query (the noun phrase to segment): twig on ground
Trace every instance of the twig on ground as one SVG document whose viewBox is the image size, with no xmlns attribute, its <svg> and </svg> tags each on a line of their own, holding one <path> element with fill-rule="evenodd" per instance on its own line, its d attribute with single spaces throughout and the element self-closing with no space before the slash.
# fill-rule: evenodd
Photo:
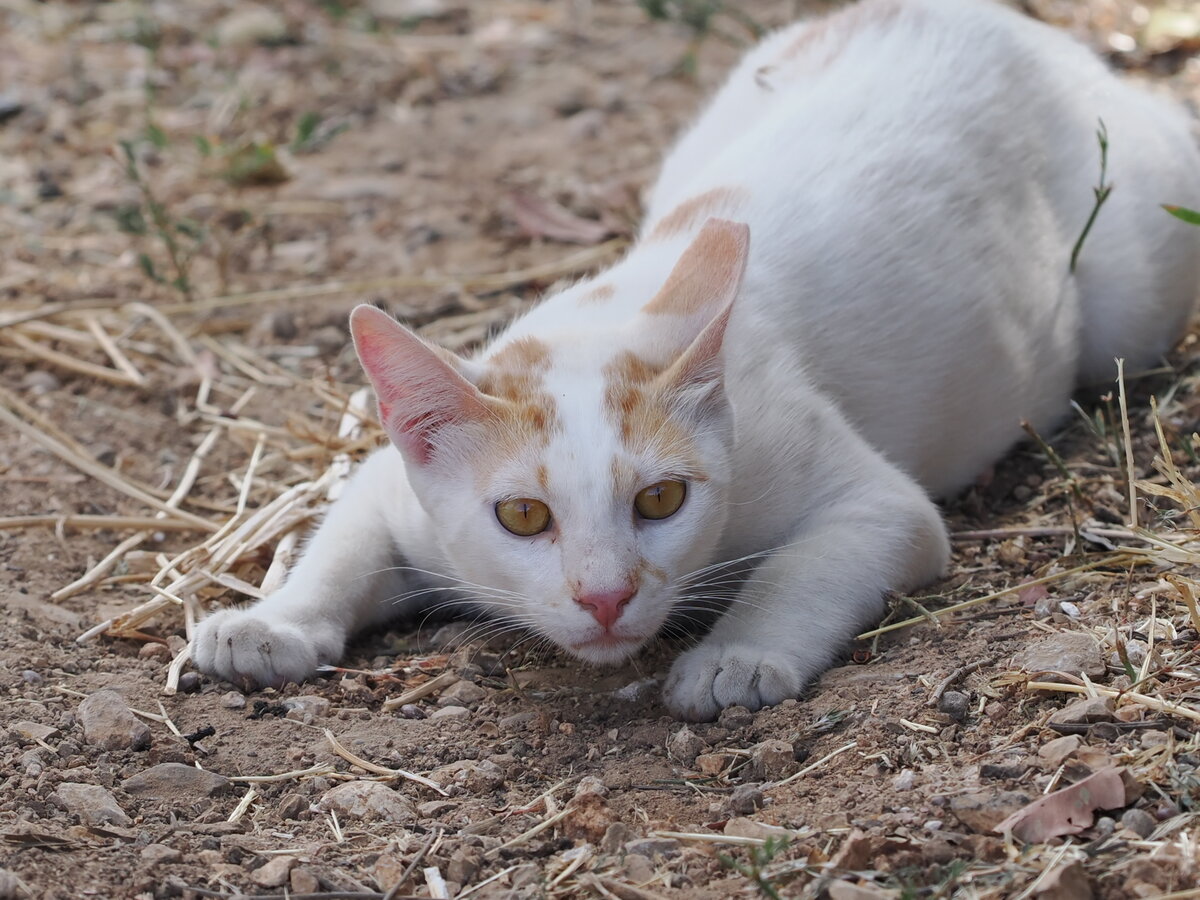
<svg viewBox="0 0 1200 900">
<path fill-rule="evenodd" d="M 958 667 L 939 683 L 926 703 L 926 707 L 936 707 L 944 694 L 950 687 L 963 678 L 986 666 L 992 665 L 995 661 L 995 656 L 990 656 L 969 664 Z"/>
</svg>

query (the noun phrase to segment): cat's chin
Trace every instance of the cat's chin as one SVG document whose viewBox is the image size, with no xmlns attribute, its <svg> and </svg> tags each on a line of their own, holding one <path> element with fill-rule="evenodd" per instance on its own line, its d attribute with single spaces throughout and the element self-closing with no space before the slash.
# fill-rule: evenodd
<svg viewBox="0 0 1200 900">
<path fill-rule="evenodd" d="M 613 666 L 622 663 L 630 657 L 646 640 L 639 638 L 625 638 L 607 634 L 589 641 L 563 645 L 571 654 L 584 661 L 594 665 Z"/>
</svg>

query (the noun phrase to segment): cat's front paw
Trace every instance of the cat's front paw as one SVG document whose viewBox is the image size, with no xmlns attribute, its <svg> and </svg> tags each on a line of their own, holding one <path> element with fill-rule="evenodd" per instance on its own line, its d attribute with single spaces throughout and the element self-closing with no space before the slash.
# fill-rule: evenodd
<svg viewBox="0 0 1200 900">
<path fill-rule="evenodd" d="M 318 665 L 336 660 L 340 655 L 345 636 L 328 626 L 301 626 L 288 622 L 272 622 L 251 610 L 231 610 L 218 611 L 203 620 L 197 628 L 192 647 L 192 660 L 198 669 L 249 689 L 264 686 L 279 687 L 289 682 L 300 682 L 311 676 Z"/>
<path fill-rule="evenodd" d="M 706 641 L 679 657 L 673 665 L 664 687 L 664 700 L 674 714 L 689 721 L 710 721 L 725 707 L 739 705 L 754 710 L 797 696 L 807 680 L 794 655 L 772 651 L 748 643 L 722 643 Z"/>
</svg>

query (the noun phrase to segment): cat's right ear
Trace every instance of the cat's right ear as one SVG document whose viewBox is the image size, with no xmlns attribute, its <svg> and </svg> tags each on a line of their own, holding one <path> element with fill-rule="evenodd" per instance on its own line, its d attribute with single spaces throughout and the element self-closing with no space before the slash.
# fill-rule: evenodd
<svg viewBox="0 0 1200 900">
<path fill-rule="evenodd" d="M 681 344 L 675 351 L 680 351 L 694 340 L 702 329 L 734 301 L 739 290 L 749 256 L 750 232 L 746 224 L 710 217 L 679 258 L 663 286 L 642 310 L 645 315 L 671 317 L 679 324 L 670 330 L 679 332 Z"/>
<path fill-rule="evenodd" d="M 481 421 L 490 416 L 486 399 L 452 364 L 453 354 L 430 345 L 379 309 L 365 304 L 355 308 L 350 317 L 350 328 L 358 357 L 375 390 L 381 421 L 392 441 L 408 460 L 423 465 L 432 458 L 439 432 L 448 426 L 463 425 Z"/>
<path fill-rule="evenodd" d="M 662 390 L 677 395 L 691 395 L 705 409 L 705 401 L 717 397 L 723 380 L 722 346 L 726 329 L 743 277 L 749 253 L 749 227 L 744 224 L 715 218 L 709 220 L 681 256 L 664 285 L 642 312 L 649 317 L 664 317 L 664 327 L 653 330 L 655 343 L 666 347 L 675 357 L 670 366 L 658 379 Z"/>
</svg>

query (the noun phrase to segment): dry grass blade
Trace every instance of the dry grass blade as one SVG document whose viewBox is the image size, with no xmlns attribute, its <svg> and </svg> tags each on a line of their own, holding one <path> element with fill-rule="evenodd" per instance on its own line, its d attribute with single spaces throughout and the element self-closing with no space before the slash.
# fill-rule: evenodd
<svg viewBox="0 0 1200 900">
<path fill-rule="evenodd" d="M 164 512 L 173 518 L 180 519 L 203 531 L 215 531 L 218 527 L 208 520 L 182 510 L 176 509 L 125 480 L 111 470 L 77 453 L 60 442 L 19 418 L 6 407 L 0 404 L 0 420 L 8 424 L 25 436 L 36 442 L 64 461 L 112 488 L 146 505 Z"/>
<path fill-rule="evenodd" d="M 438 783 L 419 775 L 405 770 L 383 767 L 363 759 L 354 754 L 341 744 L 329 729 L 324 729 L 323 733 L 334 752 L 352 764 L 375 774 L 406 779 L 430 789 L 443 796 L 449 795 Z"/>
<path fill-rule="evenodd" d="M 1025 581 L 986 595 L 929 612 L 928 616 L 922 615 L 868 631 L 858 635 L 856 639 L 863 640 L 928 621 L 929 616 L 937 618 L 990 602 L 1001 597 L 1009 595 L 1033 586 L 1052 583 L 1074 575 L 1100 568 L 1119 564 L 1127 560 L 1129 554 L 1123 552 L 1036 579 Z"/>
<path fill-rule="evenodd" d="M 390 712 L 402 706 L 433 695 L 458 682 L 460 678 L 452 672 L 445 672 L 426 682 L 384 702 L 383 707 L 384 712 Z"/>
</svg>

